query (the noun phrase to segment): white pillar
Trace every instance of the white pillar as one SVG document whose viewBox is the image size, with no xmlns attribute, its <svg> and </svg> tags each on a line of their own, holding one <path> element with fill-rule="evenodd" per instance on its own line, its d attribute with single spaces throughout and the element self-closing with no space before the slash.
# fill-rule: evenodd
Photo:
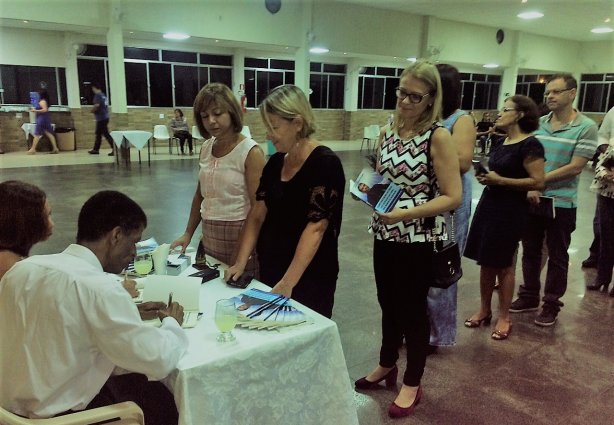
<svg viewBox="0 0 614 425">
<path fill-rule="evenodd" d="M 358 87 L 361 64 L 358 59 L 351 59 L 348 63 L 346 69 L 346 73 L 344 95 L 344 107 L 345 111 L 356 111 L 358 108 L 358 95 L 359 89 Z"/>
<path fill-rule="evenodd" d="M 69 33 L 65 33 L 64 40 L 64 48 L 66 55 L 66 61 L 65 68 L 67 95 L 68 99 L 66 99 L 69 108 L 81 108 L 80 95 L 80 91 L 78 75 L 77 60 L 77 54 L 78 44 L 75 40 L 73 35 Z"/>
<path fill-rule="evenodd" d="M 499 92 L 497 107 L 500 109 L 503 105 L 506 98 L 513 96 L 516 92 L 516 87 L 518 72 L 518 65 L 513 65 L 504 69 Z"/>
<path fill-rule="evenodd" d="M 245 53 L 243 49 L 235 49 L 233 56 L 233 62 L 232 77 L 233 85 L 232 90 L 238 100 L 240 100 L 240 96 L 239 92 L 242 86 L 245 91 L 245 76 L 244 69 Z"/>
<path fill-rule="evenodd" d="M 109 64 L 109 79 L 111 99 L 110 98 L 112 113 L 127 113 L 127 103 L 125 79 L 123 31 L 121 21 L 121 0 L 112 0 L 109 21 L 109 28 L 107 34 L 107 45 Z"/>
<path fill-rule="evenodd" d="M 581 76 L 581 72 L 573 72 L 572 75 L 576 80 L 577 82 L 576 96 L 573 102 L 573 108 L 578 109 L 579 109 L 578 104 L 579 106 L 580 96 L 580 90 Z"/>
<path fill-rule="evenodd" d="M 312 18 L 312 1 L 304 1 L 302 4 L 302 14 L 300 23 L 301 41 L 300 45 L 295 53 L 295 85 L 302 89 L 309 98 L 309 91 L 310 61 L 309 52 L 310 44 L 313 38 L 312 28 L 311 24 Z"/>
</svg>

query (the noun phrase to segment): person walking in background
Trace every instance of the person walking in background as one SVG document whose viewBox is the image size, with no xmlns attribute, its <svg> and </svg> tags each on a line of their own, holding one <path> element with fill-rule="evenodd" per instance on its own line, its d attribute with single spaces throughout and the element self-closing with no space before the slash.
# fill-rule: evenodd
<svg viewBox="0 0 614 425">
<path fill-rule="evenodd" d="M 174 112 L 175 116 L 171 121 L 170 126 L 173 133 L 173 136 L 179 139 L 181 152 L 182 156 L 184 153 L 184 145 L 187 139 L 189 150 L 189 154 L 192 155 L 193 153 L 193 140 L 192 136 L 189 131 L 188 126 L 187 120 L 184 115 L 181 109 L 175 109 Z"/>
<path fill-rule="evenodd" d="M 545 190 L 542 194 L 554 198 L 555 218 L 549 218 L 530 214 L 522 240 L 523 249 L 522 266 L 524 283 L 519 288 L 518 297 L 511 305 L 510 312 L 516 313 L 537 310 L 539 306 L 541 285 L 540 278 L 541 253 L 544 237 L 548 248 L 548 262 L 542 310 L 533 322 L 539 326 L 551 326 L 555 324 L 559 312 L 563 304 L 559 299 L 566 293 L 569 262 L 568 250 L 571 240 L 571 235 L 576 226 L 577 192 L 580 174 L 595 152 L 597 145 L 597 127 L 594 121 L 574 109 L 572 105 L 577 93 L 577 82 L 571 74 L 556 74 L 547 82 L 545 94 L 547 105 L 551 111 L 548 115 L 541 117 L 539 128 L 534 134 L 542 144 L 545 150 L 546 161 Z M 528 201 L 535 204 L 539 203 L 540 191 L 528 191 L 527 196 Z"/>
<path fill-rule="evenodd" d="M 517 95 L 506 99 L 495 125 L 505 130 L 508 136 L 502 144 L 493 147 L 489 160 L 489 173 L 475 175 L 479 183 L 486 186 L 481 197 L 471 224 L 465 256 L 477 261 L 480 266 L 480 287 L 481 303 L 480 310 L 465 321 L 464 326 L 471 328 L 479 328 L 482 324 L 489 325 L 492 317 L 491 300 L 496 279 L 499 283 L 499 317 L 491 337 L 496 340 L 507 339 L 512 329 L 512 323 L 509 317 L 509 309 L 514 292 L 515 280 L 514 257 L 528 216 L 527 190 L 542 190 L 544 186 L 544 149 L 540 142 L 529 134 L 538 128 L 539 118 L 537 106 L 533 100 L 525 96 Z"/>
<path fill-rule="evenodd" d="M 52 146 L 51 154 L 57 154 L 59 151 L 51 122 L 49 111 L 49 95 L 47 89 L 41 89 L 39 92 L 40 99 L 37 107 L 30 110 L 36 114 L 36 126 L 32 146 L 27 152 L 27 154 L 36 154 L 36 148 L 43 134 L 47 136 Z"/>
<path fill-rule="evenodd" d="M 601 125 L 598 131 L 598 147 L 593 160 L 595 166 L 598 162 L 598 158 L 607 150 L 608 146 L 614 146 L 614 107 L 612 107 L 605 116 Z M 589 268 L 598 268 L 600 250 L 599 213 L 599 201 L 596 207 L 593 222 L 593 226 L 594 238 L 589 249 L 589 257 L 582 262 L 582 267 Z M 598 201 L 601 195 L 597 194 Z M 593 289 L 590 285 L 588 289 Z"/>
<path fill-rule="evenodd" d="M 293 85 L 283 85 L 274 89 L 260 105 L 260 113 L 267 130 L 267 138 L 271 140 L 278 152 L 271 157 L 264 168 L 256 195 L 257 201 L 249 214 L 245 230 L 241 237 L 240 248 L 236 262 L 225 272 L 225 280 L 239 278 L 243 272 L 253 249 L 257 247 L 260 269 L 261 281 L 271 287 L 271 291 L 293 299 L 329 318 L 331 318 L 339 269 L 338 252 L 338 239 L 341 227 L 345 178 L 341 161 L 333 151 L 322 145 L 314 138 L 315 126 L 314 115 L 306 96 L 301 89 Z"/>
<path fill-rule="evenodd" d="M 99 154 L 99 150 L 101 146 L 101 141 L 103 135 L 111 147 L 111 151 L 107 156 L 114 156 L 114 142 L 108 130 L 109 117 L 108 106 L 108 100 L 106 96 L 102 91 L 102 86 L 98 83 L 91 83 L 92 92 L 94 93 L 93 104 L 91 111 L 94 114 L 96 122 L 95 137 L 95 143 L 93 149 L 89 151 L 89 154 Z"/>
<path fill-rule="evenodd" d="M 382 312 L 382 338 L 378 365 L 368 374 L 355 382 L 355 388 L 362 390 L 376 389 L 383 380 L 389 386 L 396 386 L 398 369 L 396 365 L 399 355 L 399 344 L 404 336 L 406 342 L 407 364 L 400 392 L 388 409 L 389 416 L 398 418 L 410 415 L 422 398 L 421 380 L 424 372 L 429 340 L 429 319 L 427 313 L 427 295 L 433 279 L 431 264 L 433 253 L 433 242 L 448 239 L 448 231 L 443 213 L 455 209 L 461 204 L 462 192 L 457 147 L 451 139 L 449 131 L 439 125 L 442 105 L 442 87 L 439 73 L 433 64 L 420 61 L 402 72 L 396 94 L 397 98 L 396 113 L 392 127 L 385 127 L 376 152 L 376 171 L 405 190 L 392 212 L 372 215 L 369 230 L 374 236 L 373 262 L 377 295 Z"/>
<path fill-rule="evenodd" d="M 448 226 L 454 226 L 454 232 L 461 256 L 465 247 L 471 213 L 472 185 L 471 173 L 466 173 L 471 167 L 476 137 L 475 125 L 472 117 L 464 111 L 460 109 L 462 89 L 460 74 L 456 68 L 447 64 L 437 64 L 442 86 L 442 115 L 444 127 L 450 131 L 452 140 L 458 154 L 462 184 L 462 201 L 460 207 L 456 210 L 452 219 L 447 221 Z M 449 346 L 456 344 L 457 295 L 458 286 L 455 282 L 451 287 L 446 289 L 436 288 L 430 288 L 427 300 L 429 318 L 431 327 L 429 352 L 435 351 L 437 346 Z"/>
<path fill-rule="evenodd" d="M 256 203 L 256 192 L 265 162 L 263 152 L 255 141 L 247 138 L 240 133 L 243 126 L 241 108 L 231 90 L 225 85 L 218 83 L 210 83 L 199 92 L 194 103 L 194 119 L 202 136 L 210 137 L 203 144 L 200 154 L 198 181 L 192 202 L 185 233 L 171 244 L 171 249 L 182 245 L 182 254 L 189 244 L 198 226 L 202 221 L 202 241 L 206 254 L 228 265 L 234 264 L 237 254 L 240 235 L 244 228 L 246 217 Z M 251 258 L 246 267 L 249 272 L 258 275 L 256 254 L 250 251 Z"/>
</svg>

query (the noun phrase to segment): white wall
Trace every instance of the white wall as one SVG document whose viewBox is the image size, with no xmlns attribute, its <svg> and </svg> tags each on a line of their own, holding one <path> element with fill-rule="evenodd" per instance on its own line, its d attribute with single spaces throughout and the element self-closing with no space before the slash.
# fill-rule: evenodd
<svg viewBox="0 0 614 425">
<path fill-rule="evenodd" d="M 531 69 L 555 72 L 566 72 L 575 73 L 583 71 L 577 59 L 580 47 L 580 43 L 566 40 L 524 33 L 520 34 L 518 53 L 519 57 L 518 61 L 520 69 Z"/>
<path fill-rule="evenodd" d="M 590 42 L 581 43 L 580 46 L 578 56 L 578 68 L 584 73 L 614 73 L 614 41 L 602 41 L 600 42 Z"/>
<path fill-rule="evenodd" d="M 0 27 L 0 64 L 13 65 L 45 66 L 50 67 L 66 67 L 66 56 L 64 48 L 64 34 L 60 32 L 28 30 L 24 30 L 5 27 Z"/>
</svg>

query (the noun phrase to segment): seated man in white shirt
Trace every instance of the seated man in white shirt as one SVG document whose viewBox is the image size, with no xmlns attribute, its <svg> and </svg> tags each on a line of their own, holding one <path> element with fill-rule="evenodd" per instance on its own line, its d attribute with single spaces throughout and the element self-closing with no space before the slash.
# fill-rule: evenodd
<svg viewBox="0 0 614 425">
<path fill-rule="evenodd" d="M 84 205 L 79 215 L 77 241 L 60 254 L 34 256 L 19 262 L 0 280 L 0 406 L 14 413 L 28 418 L 47 418 L 70 412 L 131 400 L 143 408 L 146 424 L 172 425 L 177 423 L 177 411 L 172 394 L 159 382 L 149 380 L 162 380 L 173 370 L 187 349 L 188 341 L 182 328 L 183 308 L 176 303 L 167 306 L 160 302 L 158 316 L 162 322 L 160 329 L 143 324 L 136 305 L 113 273 L 120 273 L 136 255 L 135 243 L 140 240 L 148 220 L 140 206 L 121 192 L 103 191 L 91 197 Z"/>
</svg>

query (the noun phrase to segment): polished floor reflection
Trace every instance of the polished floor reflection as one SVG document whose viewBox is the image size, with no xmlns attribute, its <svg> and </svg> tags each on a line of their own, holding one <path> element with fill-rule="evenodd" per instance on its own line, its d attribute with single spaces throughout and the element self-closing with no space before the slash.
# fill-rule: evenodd
<svg viewBox="0 0 614 425">
<path fill-rule="evenodd" d="M 585 292 L 585 283 L 593 280 L 596 270 L 582 270 L 579 263 L 586 257 L 591 240 L 595 195 L 587 190 L 593 173 L 587 168 L 582 175 L 577 224 L 570 249 L 569 285 L 557 324 L 551 328 L 539 328 L 532 323 L 536 312 L 513 315 L 514 329 L 508 341 L 498 342 L 490 339 L 491 326 L 473 330 L 463 327 L 462 322 L 478 308 L 479 298 L 478 280 L 479 269 L 472 261 L 464 260 L 464 273 L 459 292 L 458 343 L 455 347 L 440 349 L 438 353 L 429 357 L 423 382 L 424 396 L 414 414 L 405 420 L 388 419 L 387 407 L 396 395 L 397 389 L 384 389 L 354 394 L 361 425 L 397 423 L 418 424 L 614 424 L 614 299 L 603 293 Z M 14 168 L 0 168 L 0 180 L 21 179 L 37 184 L 46 191 L 52 204 L 56 229 L 50 240 L 35 247 L 34 253 L 55 253 L 74 241 L 79 208 L 90 195 L 101 189 L 117 189 L 134 198 L 147 212 L 149 223 L 144 236 L 154 236 L 159 242 L 170 241 L 183 232 L 197 176 L 196 159 L 154 161 L 150 167 L 133 163 L 129 169 L 117 166 L 101 156 L 99 163 Z M 370 213 L 366 207 L 346 196 L 340 243 L 341 268 L 333 316 L 338 325 L 349 371 L 352 381 L 366 374 L 377 363 L 380 335 L 380 314 L 376 299 L 372 270 L 372 240 L 366 231 Z M 365 163 L 359 151 L 339 152 L 348 179 L 356 176 Z M 66 164 L 69 157 L 59 154 L 52 160 Z M 479 197 L 481 189 L 477 182 L 474 187 L 474 205 Z M 11 166 L 6 156 L 2 167 Z"/>
</svg>

